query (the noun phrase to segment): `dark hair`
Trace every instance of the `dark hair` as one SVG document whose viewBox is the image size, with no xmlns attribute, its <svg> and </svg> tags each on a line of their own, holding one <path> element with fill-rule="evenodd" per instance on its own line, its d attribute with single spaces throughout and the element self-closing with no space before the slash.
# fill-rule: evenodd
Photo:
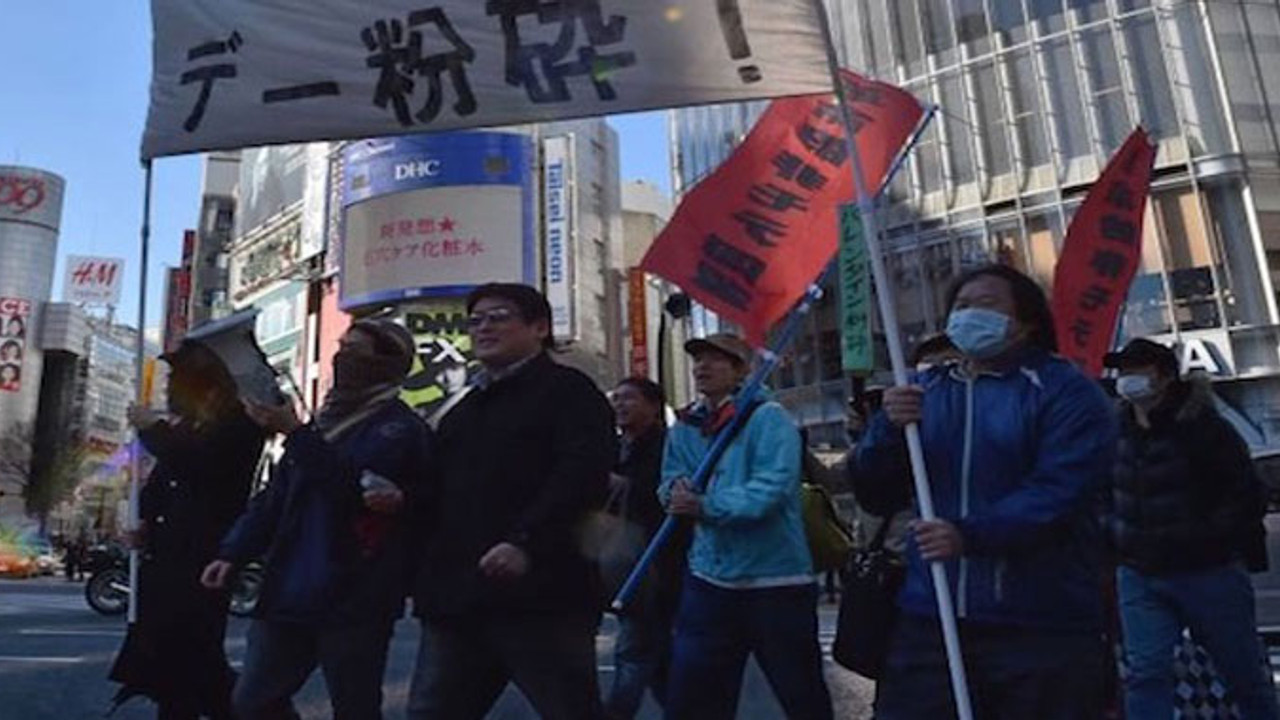
<svg viewBox="0 0 1280 720">
<path fill-rule="evenodd" d="M 1008 266 L 996 264 L 990 264 L 970 270 L 957 279 L 948 292 L 946 305 L 948 314 L 952 311 L 959 293 L 965 286 L 981 277 L 990 276 L 1004 280 L 1009 284 L 1014 302 L 1017 319 L 1032 330 L 1029 339 L 1031 344 L 1046 352 L 1056 352 L 1058 348 L 1054 321 L 1048 300 L 1042 288 L 1030 277 Z"/>
<path fill-rule="evenodd" d="M 530 286 L 517 283 L 489 283 L 478 287 L 469 294 L 466 301 L 467 314 L 473 312 L 475 306 L 482 300 L 491 298 L 505 300 L 513 304 L 526 324 L 533 324 L 539 321 L 546 321 L 548 328 L 548 333 L 543 342 L 545 348 L 554 347 L 554 339 L 551 327 L 551 307 L 546 297 L 538 290 Z"/>
<path fill-rule="evenodd" d="M 7 352 L 11 347 L 21 352 L 23 347 L 22 343 L 16 340 L 7 340 L 0 347 L 0 351 Z"/>
<path fill-rule="evenodd" d="M 918 365 L 930 356 L 948 352 L 959 352 L 954 344 L 944 332 L 928 337 L 917 345 L 912 352 L 908 362 L 912 366 Z"/>
<path fill-rule="evenodd" d="M 665 406 L 665 393 L 663 387 L 648 378 L 640 377 L 629 377 L 620 381 L 616 386 L 619 387 L 627 386 L 635 389 L 647 401 L 660 407 Z"/>
</svg>

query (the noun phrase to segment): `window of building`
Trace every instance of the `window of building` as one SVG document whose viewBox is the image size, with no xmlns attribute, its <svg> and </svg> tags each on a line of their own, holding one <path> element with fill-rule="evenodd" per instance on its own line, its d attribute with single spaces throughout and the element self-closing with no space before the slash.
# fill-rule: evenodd
<svg viewBox="0 0 1280 720">
<path fill-rule="evenodd" d="M 1163 232 L 1167 250 L 1168 276 L 1173 299 L 1174 316 L 1180 331 L 1221 327 L 1222 323 L 1219 307 L 1213 255 L 1207 230 L 1203 222 L 1197 198 L 1189 188 L 1160 192 L 1152 197 L 1158 227 Z"/>
<path fill-rule="evenodd" d="M 1062 233 L 1059 219 L 1056 210 L 1029 214 L 1026 221 L 1028 256 L 1028 273 L 1045 288 L 1051 288 L 1058 257 L 1058 250 Z"/>
<path fill-rule="evenodd" d="M 1117 0 L 1118 7 L 1121 13 L 1148 8 L 1150 7 L 1151 0 Z"/>
<path fill-rule="evenodd" d="M 894 45 L 897 52 L 898 61 L 905 71 L 905 78 L 914 78 L 924 73 L 923 50 L 919 24 L 920 16 L 918 0 L 897 0 L 889 5 L 892 18 Z"/>
<path fill-rule="evenodd" d="M 1036 74 L 1034 62 L 1029 51 L 1022 50 L 1012 54 L 1009 66 L 1013 100 L 1013 113 L 1018 135 L 1022 161 L 1026 169 L 1050 164 L 1050 153 L 1044 125 L 1044 117 L 1040 105 L 1040 83 Z"/>
<path fill-rule="evenodd" d="M 931 324 L 936 332 L 945 324 L 946 306 L 946 295 L 956 277 L 954 250 L 949 238 L 945 238 L 932 242 L 927 241 L 923 257 L 924 270 L 927 280 L 926 289 L 929 294 L 933 311 Z"/>
<path fill-rule="evenodd" d="M 1106 19 L 1108 15 L 1107 0 L 1067 0 L 1067 5 L 1074 15 L 1075 22 L 1080 25 Z"/>
<path fill-rule="evenodd" d="M 1110 156 L 1122 143 L 1132 129 L 1120 80 L 1120 71 L 1110 27 L 1098 27 L 1082 33 L 1080 46 L 1086 65 L 1096 113 L 1103 156 Z"/>
<path fill-rule="evenodd" d="M 890 43 L 890 21 L 888 13 L 888 4 L 882 0 L 861 0 L 861 8 L 860 17 L 866 18 L 865 27 L 862 28 L 862 41 L 868 50 L 867 54 L 872 60 L 875 75 L 888 79 L 895 79 L 892 53 Z"/>
<path fill-rule="evenodd" d="M 935 123 L 942 122 L 946 132 L 948 157 L 950 164 L 951 179 L 954 184 L 961 185 L 974 182 L 976 178 L 976 171 L 973 155 L 973 141 L 971 124 L 968 120 L 968 106 L 965 101 L 963 83 L 959 72 L 952 72 L 939 77 L 939 88 L 941 104 L 940 118 L 935 119 Z"/>
<path fill-rule="evenodd" d="M 954 27 L 947 0 L 919 0 L 922 13 L 921 23 L 924 27 L 926 51 L 933 56 L 937 66 L 947 66 L 956 63 Z"/>
<path fill-rule="evenodd" d="M 1177 110 L 1174 104 L 1172 89 L 1166 68 L 1155 18 L 1149 14 L 1124 21 L 1122 32 L 1128 49 L 1129 68 L 1137 98 L 1141 123 L 1153 137 L 1170 137 L 1178 134 Z"/>
<path fill-rule="evenodd" d="M 1087 122 L 1074 58 L 1069 38 L 1063 37 L 1048 41 L 1042 45 L 1042 59 L 1046 76 L 1053 79 L 1045 88 L 1055 119 L 1055 128 L 1058 149 L 1065 161 L 1091 155 Z"/>
<path fill-rule="evenodd" d="M 1225 258 L 1225 275 L 1220 273 L 1219 279 L 1222 286 L 1223 303 L 1230 326 L 1269 324 L 1269 310 L 1265 299 L 1264 269 L 1258 267 L 1253 232 L 1247 220 L 1248 212 L 1244 204 L 1240 180 L 1202 184 L 1208 206 L 1212 237 L 1216 238 L 1220 256 Z M 1258 211 L 1258 222 L 1264 238 L 1269 229 L 1263 217 L 1272 213 Z"/>
<path fill-rule="evenodd" d="M 996 47 L 1007 47 L 1027 40 L 1027 26 L 1021 2 L 1004 0 L 990 0 L 989 4 L 992 24 L 1000 41 Z"/>
<path fill-rule="evenodd" d="M 910 347 L 919 342 L 928 332 L 924 293 L 919 250 L 913 248 L 889 254 L 888 261 L 888 273 L 893 286 L 895 304 L 905 346 Z"/>
<path fill-rule="evenodd" d="M 924 193 L 936 192 L 943 188 L 941 157 L 938 136 L 938 127 L 936 123 L 930 123 L 921 137 L 912 154 L 918 171 L 922 189 Z"/>
<path fill-rule="evenodd" d="M 996 177 L 1010 173 L 1012 168 L 1007 135 L 1007 128 L 1001 108 L 1000 92 L 994 64 L 989 61 L 977 66 L 974 71 L 974 82 L 977 95 L 978 123 L 982 133 L 987 172 L 990 177 Z"/>
<path fill-rule="evenodd" d="M 991 226 L 990 231 L 991 250 L 994 262 L 1014 268 L 1022 272 L 1027 272 L 1026 256 L 1022 240 L 1021 228 L 1016 220 L 1011 219 L 999 221 Z"/>
<path fill-rule="evenodd" d="M 1037 23 L 1039 35 L 1045 35 L 1062 31 L 1066 26 L 1062 0 L 1026 0 L 1031 19 Z M 1003 4 L 998 0 L 993 0 L 993 4 Z"/>
<path fill-rule="evenodd" d="M 990 33 L 987 23 L 987 18 L 983 0 L 955 0 L 954 4 L 955 22 L 958 38 L 961 43 L 967 45 L 971 55 L 981 55 L 991 52 Z"/>
</svg>

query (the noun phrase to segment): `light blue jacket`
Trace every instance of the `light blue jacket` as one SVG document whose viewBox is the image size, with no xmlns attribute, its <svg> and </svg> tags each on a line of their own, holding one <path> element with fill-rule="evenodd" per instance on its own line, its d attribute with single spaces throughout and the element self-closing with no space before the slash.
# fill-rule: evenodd
<svg viewBox="0 0 1280 720">
<path fill-rule="evenodd" d="M 729 583 L 796 577 L 814 573 L 801 513 L 801 448 L 799 432 L 789 415 L 778 403 L 770 401 L 759 406 L 720 459 L 703 499 L 703 515 L 697 522 L 689 555 L 689 568 L 696 576 Z M 664 506 L 668 503 L 672 485 L 677 478 L 691 478 L 715 437 L 706 437 L 700 428 L 682 419 L 669 433 L 665 448 L 659 497 Z"/>
</svg>

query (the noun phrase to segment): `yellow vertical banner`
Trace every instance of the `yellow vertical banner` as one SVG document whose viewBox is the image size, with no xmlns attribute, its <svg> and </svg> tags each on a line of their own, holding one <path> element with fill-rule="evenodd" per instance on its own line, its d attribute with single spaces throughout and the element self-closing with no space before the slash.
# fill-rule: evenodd
<svg viewBox="0 0 1280 720">
<path fill-rule="evenodd" d="M 138 401 L 140 406 L 148 409 L 152 405 L 156 367 L 156 358 L 146 358 L 143 365 L 142 378 L 142 383 L 140 388 Z"/>
</svg>

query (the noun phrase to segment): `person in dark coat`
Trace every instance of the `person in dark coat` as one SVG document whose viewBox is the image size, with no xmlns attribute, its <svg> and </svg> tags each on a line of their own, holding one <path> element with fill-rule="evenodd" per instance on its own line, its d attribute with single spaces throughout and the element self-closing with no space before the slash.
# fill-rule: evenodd
<svg viewBox="0 0 1280 720">
<path fill-rule="evenodd" d="M 285 435 L 285 452 L 271 481 L 227 535 L 203 578 L 208 587 L 222 587 L 233 568 L 264 555 L 264 574 L 242 675 L 236 685 L 232 701 L 238 720 L 272 720 L 292 717 L 291 699 L 318 665 L 322 669 L 337 720 L 375 720 L 381 717 L 382 687 L 388 645 L 396 619 L 402 615 L 411 575 L 409 559 L 410 504 L 419 499 L 431 467 L 429 428 L 398 396 L 414 358 L 415 342 L 407 330 L 389 320 L 360 320 L 343 335 L 334 363 L 334 384 L 313 422 L 303 425 L 291 403 L 275 407 L 248 405 L 250 416 L 266 430 Z"/>
<path fill-rule="evenodd" d="M 689 532 L 687 525 L 680 534 L 684 539 L 673 538 L 663 549 L 637 598 L 621 613 L 615 648 L 613 683 L 605 703 L 605 709 L 611 719 L 635 718 L 647 688 L 661 706 L 665 699 L 665 681 L 670 659 L 672 623 L 679 596 Z M 665 399 L 662 387 L 647 378 L 626 378 L 616 386 L 611 397 L 621 437 L 619 458 L 611 478 L 611 495 L 622 498 L 618 506 L 609 508 L 647 541 L 655 535 L 667 515 L 657 496 L 666 431 L 664 415 Z M 624 569 L 628 571 L 638 557 L 638 551 Z M 643 552 L 644 544 L 634 549 Z"/>
<path fill-rule="evenodd" d="M 1172 349 L 1139 337 L 1105 359 L 1108 366 L 1119 370 L 1116 388 L 1121 397 L 1121 437 L 1111 487 L 1108 533 L 1118 559 L 1117 586 L 1129 672 L 1125 684 L 1125 716 L 1136 719 L 1172 717 L 1174 705 L 1174 649 L 1186 627 L 1207 651 L 1245 720 L 1276 720 L 1280 715 L 1272 683 L 1259 662 L 1262 650 L 1256 631 L 1254 594 L 1247 572 L 1266 570 L 1264 493 L 1245 445 L 1232 426 L 1216 412 L 1207 378 L 1179 379 L 1179 364 Z"/>
<path fill-rule="evenodd" d="M 408 705 L 408 717 L 417 720 L 477 720 L 484 717 L 509 680 L 513 680 L 541 716 L 561 720 L 594 720 L 600 713 L 594 640 L 602 604 L 599 576 L 582 547 L 586 521 L 604 503 L 610 471 L 617 457 L 613 412 L 606 398 L 584 373 L 555 363 L 546 351 L 552 346 L 550 305 L 542 294 L 529 286 L 497 283 L 481 286 L 467 298 L 469 330 L 481 369 L 470 391 L 443 420 L 439 428 L 440 466 L 436 516 L 424 523 L 432 530 L 423 547 L 414 606 L 424 628 Z"/>
<path fill-rule="evenodd" d="M 219 540 L 245 506 L 265 440 L 262 432 L 243 411 L 233 379 L 218 358 L 201 346 L 188 342 L 166 359 L 172 367 L 167 393 L 174 419 L 167 420 L 145 408 L 130 408 L 129 420 L 138 430 L 140 442 L 158 461 L 140 493 L 141 526 L 130 539 L 141 552 L 137 615 L 109 677 L 122 685 L 116 697 L 118 703 L 140 694 L 157 701 L 160 720 L 206 717 L 230 719 L 230 693 L 234 678 L 223 649 L 229 597 L 226 591 L 205 589 L 199 582 L 201 570 L 215 555 Z"/>
</svg>

